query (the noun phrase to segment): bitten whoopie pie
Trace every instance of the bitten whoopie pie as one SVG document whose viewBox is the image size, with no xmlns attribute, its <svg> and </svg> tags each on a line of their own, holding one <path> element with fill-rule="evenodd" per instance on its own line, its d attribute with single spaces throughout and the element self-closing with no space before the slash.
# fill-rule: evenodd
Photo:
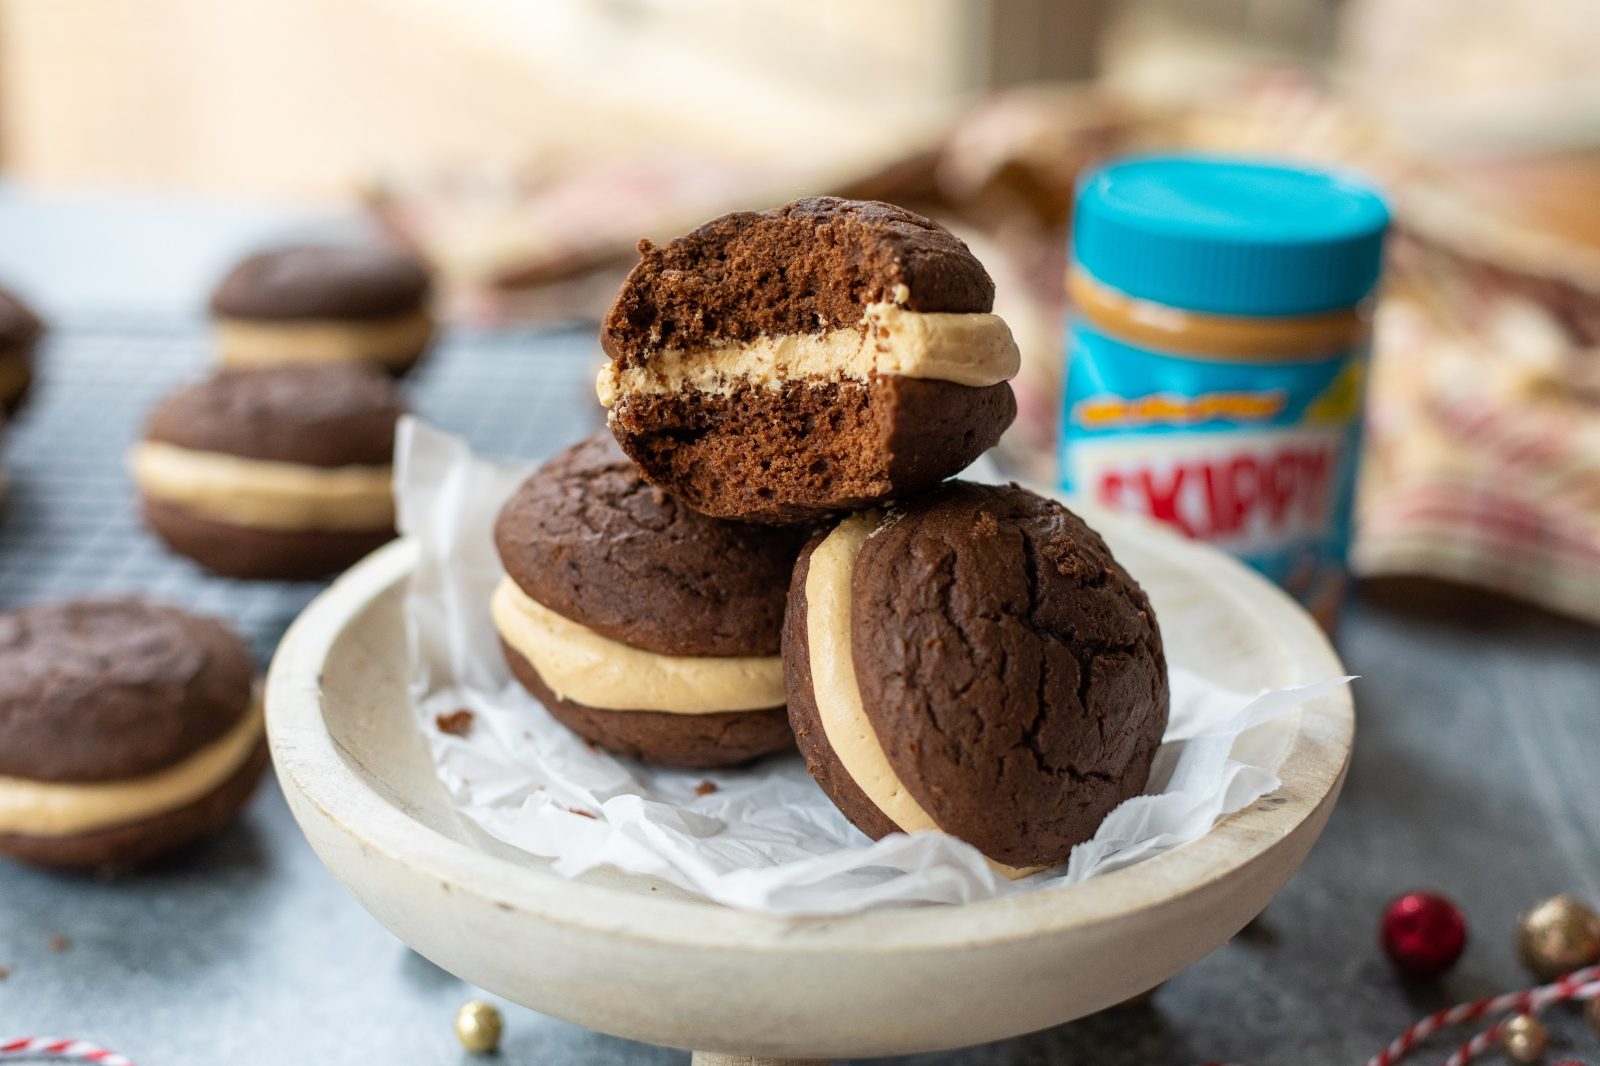
<svg viewBox="0 0 1600 1066">
<path fill-rule="evenodd" d="M 971 843 L 1010 876 L 1064 861 L 1074 845 L 1092 837 L 1107 812 L 1143 790 L 1168 717 L 1168 683 L 1161 636 L 1147 598 L 1093 531 L 1063 506 L 1017 487 L 989 487 L 955 481 L 892 510 L 857 513 L 806 545 L 795 570 L 786 620 L 784 653 L 790 717 L 812 776 L 852 822 L 872 837 L 937 828 Z"/>
<path fill-rule="evenodd" d="M 518 680 L 568 728 L 610 752 L 666 765 L 709 768 L 736 764 L 794 745 L 784 706 L 781 634 L 788 577 L 807 530 L 726 522 L 706 517 L 646 482 L 609 436 L 601 432 L 555 456 L 523 484 L 499 514 L 494 537 L 507 574 L 490 604 L 508 663 Z"/>
<path fill-rule="evenodd" d="M 220 361 L 227 366 L 258 366 L 288 363 L 369 363 L 398 374 L 413 367 L 427 349 L 435 328 L 429 307 L 431 280 L 425 264 L 404 250 L 383 246 L 329 246 L 307 245 L 266 250 L 241 261 L 222 281 L 211 299 Z"/>
<path fill-rule="evenodd" d="M 246 801 L 268 761 L 251 654 L 241 639 L 222 622 L 133 598 L 39 604 L 0 614 L 0 853 L 26 862 L 57 867 L 131 866 L 161 856 L 225 826 Z"/>
<path fill-rule="evenodd" d="M 144 440 L 134 447 L 130 460 L 148 526 L 175 551 L 218 574 L 244 578 L 310 579 L 339 571 L 394 537 L 392 458 L 396 423 L 404 408 L 391 379 L 372 367 L 348 366 L 291 366 L 254 370 L 223 370 L 170 396 L 153 411 Z"/>
<path fill-rule="evenodd" d="M 25 303 L 8 291 L 0 288 L 0 410 L 9 416 L 19 409 L 29 393 L 33 379 L 33 357 L 36 344 L 43 331 L 42 321 Z"/>
<path fill-rule="evenodd" d="M 919 492 L 961 470 L 997 440 L 1016 414 L 1009 380 L 1019 369 L 1019 353 L 1005 323 L 991 313 L 995 291 L 990 277 L 961 241 L 936 223 L 891 205 L 823 197 L 800 200 L 770 212 L 727 214 L 662 247 L 640 243 L 641 257 L 602 324 L 601 342 L 609 358 L 596 386 L 617 440 L 652 482 L 669 488 L 691 507 L 713 516 L 760 522 L 792 522 Z"/>
</svg>

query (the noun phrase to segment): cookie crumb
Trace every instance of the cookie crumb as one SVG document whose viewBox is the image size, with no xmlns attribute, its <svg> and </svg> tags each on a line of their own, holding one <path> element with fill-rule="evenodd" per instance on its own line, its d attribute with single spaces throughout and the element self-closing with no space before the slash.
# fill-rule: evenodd
<svg viewBox="0 0 1600 1066">
<path fill-rule="evenodd" d="M 716 793 L 719 787 L 713 782 L 709 780 L 703 780 L 694 788 L 694 794 L 698 797 L 702 797 Z"/>
<path fill-rule="evenodd" d="M 578 808 L 565 807 L 564 809 L 575 815 L 593 820 L 598 820 L 597 815 L 592 812 Z"/>
<path fill-rule="evenodd" d="M 70 939 L 60 934 L 56 934 L 51 937 L 49 941 L 49 947 L 52 952 L 57 953 L 63 953 L 70 949 L 71 945 Z"/>
<path fill-rule="evenodd" d="M 440 732 L 451 735 L 464 737 L 470 734 L 474 720 L 474 713 L 464 707 L 448 714 L 440 714 L 436 716 L 436 726 Z"/>
<path fill-rule="evenodd" d="M 994 514 L 988 511 L 980 511 L 977 516 L 974 525 L 975 530 L 979 535 L 989 537 L 996 536 L 999 532 L 998 522 Z"/>
<path fill-rule="evenodd" d="M 0 983 L 8 979 L 11 973 L 11 967 L 0 965 Z"/>
</svg>

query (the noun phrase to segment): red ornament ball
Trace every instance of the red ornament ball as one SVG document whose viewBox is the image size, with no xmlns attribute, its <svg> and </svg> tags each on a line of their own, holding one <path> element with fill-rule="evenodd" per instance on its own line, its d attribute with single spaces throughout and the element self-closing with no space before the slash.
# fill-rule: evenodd
<svg viewBox="0 0 1600 1066">
<path fill-rule="evenodd" d="M 1464 952 L 1467 933 L 1465 922 L 1458 907 L 1448 899 L 1432 892 L 1414 891 L 1396 898 L 1385 909 L 1381 924 L 1380 937 L 1383 950 L 1398 972 L 1407 979 L 1424 980 L 1438 977 L 1452 968 Z"/>
</svg>

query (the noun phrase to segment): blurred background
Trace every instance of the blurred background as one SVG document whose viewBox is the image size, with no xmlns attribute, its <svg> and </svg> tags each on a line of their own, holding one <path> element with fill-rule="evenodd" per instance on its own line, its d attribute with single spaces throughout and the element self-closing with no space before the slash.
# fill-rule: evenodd
<svg viewBox="0 0 1600 1066">
<path fill-rule="evenodd" d="M 592 320 L 607 304 L 640 236 L 665 238 L 715 214 L 821 191 L 894 200 L 942 219 L 970 242 L 998 280 L 1000 307 L 1024 349 L 1020 418 L 1004 449 L 1015 469 L 1049 480 L 1061 377 L 1064 251 L 1075 175 L 1096 157 L 1142 147 L 1187 146 L 1306 158 L 1362 171 L 1387 188 L 1400 222 L 1380 318 L 1356 569 L 1362 575 L 1422 574 L 1487 587 L 1600 622 L 1600 68 L 1593 61 L 1600 6 L 1590 0 L 826 0 L 150 0 L 0 0 L 0 227 L 19 211 L 132 197 L 181 205 L 198 228 L 232 226 L 246 205 L 261 218 L 378 226 L 422 252 L 440 274 L 446 314 L 463 327 Z M 97 275 L 124 300 L 146 246 L 195 247 L 197 277 L 221 269 L 219 244 L 153 223 L 127 230 L 135 243 L 71 264 L 78 288 Z M 17 244 L 0 228 L 0 272 L 28 274 Z M 75 254 L 59 241 L 32 244 L 29 256 Z"/>
</svg>

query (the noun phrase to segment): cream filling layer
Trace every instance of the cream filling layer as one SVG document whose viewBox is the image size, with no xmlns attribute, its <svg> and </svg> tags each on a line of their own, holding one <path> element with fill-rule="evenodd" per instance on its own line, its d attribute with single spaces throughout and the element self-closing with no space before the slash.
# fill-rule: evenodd
<svg viewBox="0 0 1600 1066">
<path fill-rule="evenodd" d="M 601 369 L 596 388 L 602 405 L 610 408 L 623 395 L 664 395 L 688 389 L 719 396 L 744 383 L 776 388 L 788 381 L 827 382 L 869 379 L 873 373 L 943 381 L 977 388 L 1012 379 L 1020 369 L 1020 353 L 1005 322 L 994 314 L 914 312 L 888 301 L 869 305 L 860 326 L 814 333 L 762 336 L 746 343 L 691 349 L 664 349 L 650 353 L 647 365 L 621 368 L 609 363 Z"/>
<path fill-rule="evenodd" d="M 814 702 L 828 745 L 861 792 L 901 830 L 908 833 L 939 829 L 937 823 L 909 792 L 893 768 L 864 709 L 853 658 L 851 636 L 851 590 L 856 563 L 862 547 L 882 521 L 882 512 L 868 511 L 847 518 L 819 544 L 810 557 L 805 587 L 807 640 Z M 1036 872 L 1043 867 L 1014 868 L 989 859 L 992 869 L 1013 880 Z"/>
<path fill-rule="evenodd" d="M 388 528 L 394 521 L 391 466 L 316 467 L 311 465 L 251 459 L 219 453 L 187 449 L 161 442 L 145 441 L 135 445 L 128 463 L 138 486 L 148 497 L 179 505 L 207 518 L 245 527 L 282 530 L 367 531 Z"/>
<path fill-rule="evenodd" d="M 68 836 L 128 824 L 179 808 L 216 790 L 247 760 L 262 736 L 263 718 L 259 700 L 226 734 L 172 766 L 131 780 L 88 783 L 41 782 L 23 778 L 0 776 L 0 832 L 40 837 Z"/>
<path fill-rule="evenodd" d="M 536 669 L 544 683 L 560 698 L 603 710 L 704 714 L 777 708 L 786 704 L 781 656 L 739 657 L 672 656 L 645 651 L 605 637 L 535 601 L 506 576 L 491 596 L 491 614 L 500 637 Z"/>
<path fill-rule="evenodd" d="M 418 311 L 376 320 L 257 320 L 221 317 L 215 323 L 215 341 L 223 366 L 254 367 L 299 363 L 370 362 L 392 367 L 408 363 L 429 342 L 434 326 L 428 312 Z"/>
</svg>

